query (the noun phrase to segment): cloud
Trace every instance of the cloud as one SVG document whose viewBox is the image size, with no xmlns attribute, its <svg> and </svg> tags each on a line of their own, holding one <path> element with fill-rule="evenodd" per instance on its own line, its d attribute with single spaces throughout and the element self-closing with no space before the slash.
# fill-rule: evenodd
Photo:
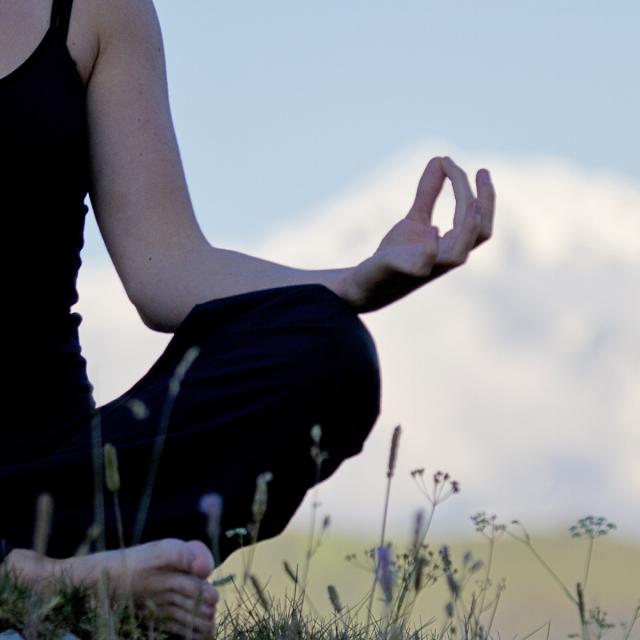
<svg viewBox="0 0 640 640">
<path fill-rule="evenodd" d="M 355 265 L 373 252 L 384 235 L 411 206 L 419 176 L 431 155 L 450 154 L 472 173 L 483 165 L 491 169 L 498 196 L 495 236 L 461 268 L 382 310 L 360 316 L 374 337 L 382 366 L 382 413 L 361 455 L 348 461 L 320 488 L 321 509 L 331 512 L 334 528 L 374 532 L 382 509 L 388 441 L 395 424 L 403 425 L 397 476 L 392 492 L 391 531 L 408 530 L 412 512 L 424 502 L 408 475 L 412 468 L 425 466 L 427 475 L 444 469 L 461 482 L 462 492 L 440 508 L 435 524 L 446 531 L 471 532 L 470 514 L 486 509 L 507 520 L 518 518 L 535 529 L 563 528 L 586 514 L 604 515 L 617 522 L 622 533 L 639 537 L 640 474 L 637 461 L 640 406 L 639 327 L 640 236 L 637 232 L 640 187 L 616 175 L 585 170 L 558 159 L 476 156 L 429 142 L 394 156 L 365 180 L 332 197 L 257 244 L 228 247 L 283 264 L 310 269 Z M 81 339 L 98 399 L 103 402 L 125 390 L 148 369 L 170 337 L 146 330 L 127 301 L 112 267 L 86 264 L 79 276 Z M 436 223 L 443 229 L 449 225 L 452 197 L 448 185 L 437 206 Z M 311 508 L 309 495 L 291 526 L 305 526 Z"/>
</svg>

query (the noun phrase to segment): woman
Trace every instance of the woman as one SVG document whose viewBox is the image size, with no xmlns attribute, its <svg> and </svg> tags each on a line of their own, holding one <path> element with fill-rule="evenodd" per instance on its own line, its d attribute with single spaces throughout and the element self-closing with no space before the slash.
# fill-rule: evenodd
<svg viewBox="0 0 640 640">
<path fill-rule="evenodd" d="M 202 635 L 213 626 L 217 591 L 204 580 L 214 568 L 204 518 L 196 509 L 198 496 L 213 491 L 223 496 L 222 531 L 251 522 L 251 505 L 257 474 L 270 471 L 269 507 L 260 528 L 260 540 L 281 533 L 316 477 L 309 453 L 311 425 L 322 425 L 322 448 L 329 452 L 321 478 L 330 476 L 345 458 L 358 454 L 380 411 L 380 382 L 376 347 L 358 314 L 382 308 L 466 261 L 470 251 L 491 236 L 495 196 L 487 170 L 477 172 L 475 196 L 464 172 L 448 157 L 429 160 L 408 214 L 390 229 L 373 255 L 354 267 L 323 270 L 300 270 L 210 245 L 200 230 L 190 201 L 171 120 L 161 33 L 152 0 L 14 0 L 0 4 L 0 108 L 2 203 L 7 248 L 4 254 L 5 293 L 12 306 L 3 315 L 6 365 L 11 374 L 4 405 L 17 416 L 2 423 L 0 487 L 9 504 L 0 523 L 0 560 L 33 582 L 62 569 L 78 581 L 94 583 L 102 568 L 110 570 L 115 591 L 124 584 L 117 526 L 108 502 L 102 542 L 95 554 L 72 557 L 99 510 L 94 508 L 94 454 L 107 442 L 117 448 L 122 482 L 120 497 L 133 593 L 138 602 L 151 600 L 172 619 L 174 633 L 183 632 L 199 589 L 206 595 L 196 623 Z M 79 315 L 69 310 L 74 303 L 88 193 L 99 227 L 126 293 L 148 327 L 175 335 L 151 370 L 120 398 L 96 408 L 78 340 Z M 47 556 L 30 551 L 36 497 L 46 490 L 53 496 L 54 508 Z M 435 200 L 446 178 L 452 180 L 456 201 L 453 228 L 441 236 L 430 220 Z M 162 418 L 170 383 L 184 356 L 197 354 L 184 374 L 168 423 Z M 166 427 L 146 518 L 138 519 L 161 429 Z M 221 536 L 221 559 L 235 549 L 234 539 Z"/>
</svg>

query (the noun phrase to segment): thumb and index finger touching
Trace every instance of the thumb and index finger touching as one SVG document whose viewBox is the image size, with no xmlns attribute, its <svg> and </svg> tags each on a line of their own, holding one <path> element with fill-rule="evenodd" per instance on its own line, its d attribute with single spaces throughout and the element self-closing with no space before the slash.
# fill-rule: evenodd
<svg viewBox="0 0 640 640">
<path fill-rule="evenodd" d="M 473 192 L 466 174 L 450 157 L 433 157 L 428 163 L 420 179 L 415 199 L 407 217 L 417 220 L 431 226 L 434 206 L 446 178 L 451 181 L 454 193 L 456 204 L 453 222 L 454 228 L 462 228 L 468 210 L 475 204 L 474 210 L 479 213 L 481 221 L 478 237 L 478 243 L 489 238 L 492 231 L 495 202 L 495 193 L 488 170 L 480 169 L 476 175 L 477 199 Z"/>
</svg>

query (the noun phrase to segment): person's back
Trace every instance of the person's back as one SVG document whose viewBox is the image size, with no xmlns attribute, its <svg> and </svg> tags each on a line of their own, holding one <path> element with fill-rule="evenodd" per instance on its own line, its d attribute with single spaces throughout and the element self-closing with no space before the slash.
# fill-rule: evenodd
<svg viewBox="0 0 640 640">
<path fill-rule="evenodd" d="M 28 2 L 2 7 L 1 30 L 12 34 L 11 40 L 4 34 L 0 41 L 10 46 L 12 64 L 0 67 L 0 206 L 3 224 L 2 270 L 4 277 L 2 327 L 5 338 L 3 404 L 16 418 L 19 428 L 3 429 L 0 464 L 36 459 L 49 453 L 72 433 L 95 407 L 78 338 L 79 314 L 70 312 L 77 299 L 76 278 L 79 269 L 85 216 L 88 209 L 84 203 L 90 180 L 85 97 L 86 66 L 81 72 L 66 45 L 72 2 Z M 42 33 L 41 25 L 46 13 L 47 30 L 34 45 L 34 34 Z M 91 56 L 89 37 L 78 53 Z M 29 43 L 30 54 L 24 55 L 25 43 Z"/>
</svg>

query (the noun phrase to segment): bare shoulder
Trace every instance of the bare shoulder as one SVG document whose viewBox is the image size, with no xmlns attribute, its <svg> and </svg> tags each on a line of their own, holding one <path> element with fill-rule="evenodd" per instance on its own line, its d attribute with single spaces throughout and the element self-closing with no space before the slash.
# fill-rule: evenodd
<svg viewBox="0 0 640 640">
<path fill-rule="evenodd" d="M 152 0 L 87 0 L 96 29 L 100 53 L 112 46 L 116 46 L 124 41 L 131 40 L 140 42 L 155 48 L 158 53 L 162 53 L 162 38 L 160 26 L 156 10 Z"/>
<path fill-rule="evenodd" d="M 112 89 L 128 91 L 136 89 L 154 92 L 154 96 L 160 103 L 168 102 L 168 93 L 163 40 L 160 24 L 153 0 L 84 0 L 90 5 L 91 19 L 96 28 L 98 51 L 89 81 L 93 81 L 96 75 L 100 75 L 102 84 L 109 82 Z"/>
</svg>

